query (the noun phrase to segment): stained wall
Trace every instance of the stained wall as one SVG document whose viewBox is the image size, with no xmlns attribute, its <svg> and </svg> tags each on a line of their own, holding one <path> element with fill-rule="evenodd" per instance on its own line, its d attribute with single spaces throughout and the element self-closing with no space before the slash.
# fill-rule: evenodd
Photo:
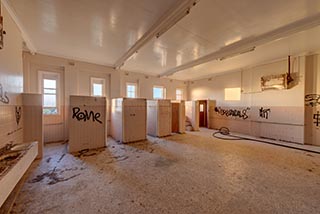
<svg viewBox="0 0 320 214">
<path fill-rule="evenodd" d="M 1 147 L 8 143 L 21 143 L 23 140 L 23 131 L 22 101 L 20 94 L 23 90 L 22 54 L 22 39 L 20 31 L 6 10 L 2 5 L 2 15 L 4 18 L 4 29 L 6 32 L 4 39 L 4 49 L 0 49 L 0 82 L 1 86 L 0 93 L 0 147 Z"/>
<path fill-rule="evenodd" d="M 189 86 L 189 99 L 194 100 L 209 99 L 216 100 L 216 104 L 217 108 L 213 118 L 215 128 L 227 127 L 232 131 L 251 135 L 259 137 L 264 137 L 279 140 L 304 144 L 304 107 L 305 73 L 306 65 L 304 56 L 293 57 L 291 64 L 294 79 L 291 88 L 282 90 L 261 90 L 261 77 L 271 75 L 283 74 L 287 72 L 288 63 L 286 59 L 255 67 L 245 69 L 231 73 L 224 74 L 210 78 L 191 82 Z M 240 100 L 234 101 L 225 100 L 225 88 L 241 88 L 241 96 Z"/>
</svg>

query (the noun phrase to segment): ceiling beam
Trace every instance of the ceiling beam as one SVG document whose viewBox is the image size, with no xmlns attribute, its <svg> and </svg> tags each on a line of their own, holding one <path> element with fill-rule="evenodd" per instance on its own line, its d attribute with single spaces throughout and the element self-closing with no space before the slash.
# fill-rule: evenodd
<svg viewBox="0 0 320 214">
<path fill-rule="evenodd" d="M 229 45 L 223 47 L 217 51 L 204 56 L 192 61 L 186 63 L 168 70 L 159 75 L 160 77 L 169 76 L 186 69 L 215 60 L 221 60 L 252 51 L 258 46 L 266 44 L 289 36 L 293 34 L 307 30 L 315 27 L 320 25 L 320 12 L 314 15 L 294 22 L 289 24 L 266 33 L 260 35 L 255 37 L 249 37 Z"/>
<path fill-rule="evenodd" d="M 26 44 L 26 45 L 32 54 L 36 53 L 37 51 L 35 47 L 22 24 L 18 18 L 14 10 L 10 4 L 8 0 L 2 0 L 1 2 L 8 12 L 13 20 L 15 22 L 21 33 L 21 35 Z M 9 34 L 8 36 L 10 36 Z"/>
<path fill-rule="evenodd" d="M 189 14 L 191 7 L 195 6 L 197 2 L 201 1 L 199 0 L 180 0 L 172 7 L 158 19 L 144 35 L 126 52 L 118 59 L 114 65 L 114 68 L 117 69 L 124 65 L 125 61 L 127 60 L 141 48 L 148 42 L 152 39 L 156 37 L 157 38 L 167 31 L 186 15 Z"/>
</svg>

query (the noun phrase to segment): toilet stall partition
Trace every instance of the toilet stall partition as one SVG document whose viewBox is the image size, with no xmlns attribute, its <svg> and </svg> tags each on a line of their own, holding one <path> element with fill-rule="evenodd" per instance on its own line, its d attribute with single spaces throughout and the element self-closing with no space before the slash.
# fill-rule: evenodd
<svg viewBox="0 0 320 214">
<path fill-rule="evenodd" d="M 147 131 L 147 110 L 146 99 L 142 98 L 116 98 L 112 99 L 111 110 L 111 135 L 115 140 L 123 143 L 127 143 L 141 141 L 146 139 Z"/>
<path fill-rule="evenodd" d="M 181 101 L 171 101 L 172 111 L 172 132 L 174 133 L 178 133 L 182 134 L 185 133 L 186 125 L 186 118 L 185 105 L 185 101 L 183 100 L 179 100 Z"/>
<path fill-rule="evenodd" d="M 80 151 L 86 149 L 92 149 L 104 147 L 106 146 L 107 129 L 106 102 L 106 97 L 76 96 L 70 96 L 70 103 L 69 126 L 69 152 L 75 152 Z"/>
<path fill-rule="evenodd" d="M 159 137 L 163 137 L 166 136 L 171 135 L 172 131 L 172 110 L 171 101 L 169 100 L 148 100 L 147 103 L 147 131 L 148 135 Z"/>
</svg>

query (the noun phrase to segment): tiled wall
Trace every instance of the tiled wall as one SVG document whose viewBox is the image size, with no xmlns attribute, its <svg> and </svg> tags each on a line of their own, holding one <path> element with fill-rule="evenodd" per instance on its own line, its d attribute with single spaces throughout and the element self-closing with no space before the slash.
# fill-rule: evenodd
<svg viewBox="0 0 320 214">
<path fill-rule="evenodd" d="M 292 142 L 303 144 L 307 142 L 304 141 L 304 93 L 305 81 L 304 77 L 306 68 L 305 57 L 294 57 L 292 73 L 293 72 L 295 84 L 287 90 L 272 90 L 262 91 L 261 86 L 261 77 L 265 76 L 285 73 L 287 69 L 287 61 L 284 60 L 251 68 L 244 69 L 236 72 L 223 74 L 207 79 L 191 82 L 189 86 L 190 91 L 190 95 L 189 99 L 196 100 L 210 99 L 216 101 L 216 106 L 226 110 L 240 110 L 251 108 L 247 112 L 248 118 L 244 119 L 242 117 L 221 115 L 219 112 L 215 112 L 211 115 L 213 124 L 209 124 L 214 128 L 227 127 L 232 131 L 242 133 L 259 137 L 263 137 Z M 225 88 L 236 88 L 241 88 L 241 99 L 236 101 L 225 100 L 224 93 Z M 268 118 L 264 118 L 260 117 L 259 110 L 262 106 L 263 109 L 270 109 Z"/>
<path fill-rule="evenodd" d="M 0 147 L 3 147 L 5 144 L 10 143 L 21 143 L 23 139 L 23 124 L 22 111 L 22 107 L 17 105 L 0 105 Z"/>
<path fill-rule="evenodd" d="M 250 135 L 258 137 L 262 137 L 272 139 L 303 144 L 304 142 L 304 122 L 304 107 L 287 107 L 271 106 L 263 107 L 265 110 L 270 109 L 265 115 L 260 115 L 260 107 L 255 106 L 246 111 L 246 115 L 242 114 L 244 107 L 220 107 L 228 112 L 236 110 L 240 112 L 243 117 L 227 115 L 226 114 L 222 115 L 222 111 L 213 113 L 212 121 L 212 128 L 217 129 L 224 127 L 228 127 L 232 131 Z"/>
<path fill-rule="evenodd" d="M 19 30 L 4 7 L 2 7 L 2 15 L 4 18 L 4 28 L 6 32 L 4 43 L 4 48 L 0 50 L 0 82 L 1 86 L 0 93 L 0 147 L 2 147 L 8 143 L 19 143 L 23 142 L 23 123 L 22 119 L 23 115 L 21 115 L 20 121 L 17 122 L 16 118 L 19 116 L 16 112 L 16 108 L 22 105 L 21 95 L 23 87 L 22 64 L 22 41 L 21 34 Z M 22 109 L 17 111 L 22 113 Z"/>
</svg>

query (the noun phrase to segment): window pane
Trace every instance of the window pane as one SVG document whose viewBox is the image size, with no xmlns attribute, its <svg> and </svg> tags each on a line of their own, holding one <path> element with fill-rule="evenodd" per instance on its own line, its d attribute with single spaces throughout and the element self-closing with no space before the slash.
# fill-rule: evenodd
<svg viewBox="0 0 320 214">
<path fill-rule="evenodd" d="M 56 107 L 56 95 L 50 95 L 44 94 L 44 107 Z"/>
<path fill-rule="evenodd" d="M 103 91 L 102 88 L 103 90 L 103 85 L 102 84 L 98 84 L 94 83 L 93 86 L 93 95 L 96 96 L 102 96 L 103 95 Z"/>
<path fill-rule="evenodd" d="M 153 98 L 156 99 L 163 99 L 163 88 L 158 87 L 154 87 L 153 90 Z"/>
<path fill-rule="evenodd" d="M 127 97 L 130 98 L 135 98 L 135 93 L 133 92 L 128 92 Z"/>
<path fill-rule="evenodd" d="M 204 112 L 204 104 L 200 104 L 200 112 Z"/>
<path fill-rule="evenodd" d="M 131 84 L 127 84 L 126 87 L 126 91 L 127 97 L 131 98 L 135 98 L 136 96 L 136 85 Z"/>
<path fill-rule="evenodd" d="M 53 107 L 54 108 L 44 108 L 43 110 L 43 114 L 49 115 L 52 114 L 57 114 L 58 113 L 57 108 Z"/>
<path fill-rule="evenodd" d="M 44 88 L 49 88 L 56 89 L 56 80 L 46 79 L 45 78 L 43 84 L 44 82 Z"/>
<path fill-rule="evenodd" d="M 177 89 L 176 92 L 176 100 L 182 100 L 182 94 L 183 94 L 181 89 Z"/>
<path fill-rule="evenodd" d="M 56 94 L 56 89 L 44 89 L 44 94 Z"/>
</svg>

